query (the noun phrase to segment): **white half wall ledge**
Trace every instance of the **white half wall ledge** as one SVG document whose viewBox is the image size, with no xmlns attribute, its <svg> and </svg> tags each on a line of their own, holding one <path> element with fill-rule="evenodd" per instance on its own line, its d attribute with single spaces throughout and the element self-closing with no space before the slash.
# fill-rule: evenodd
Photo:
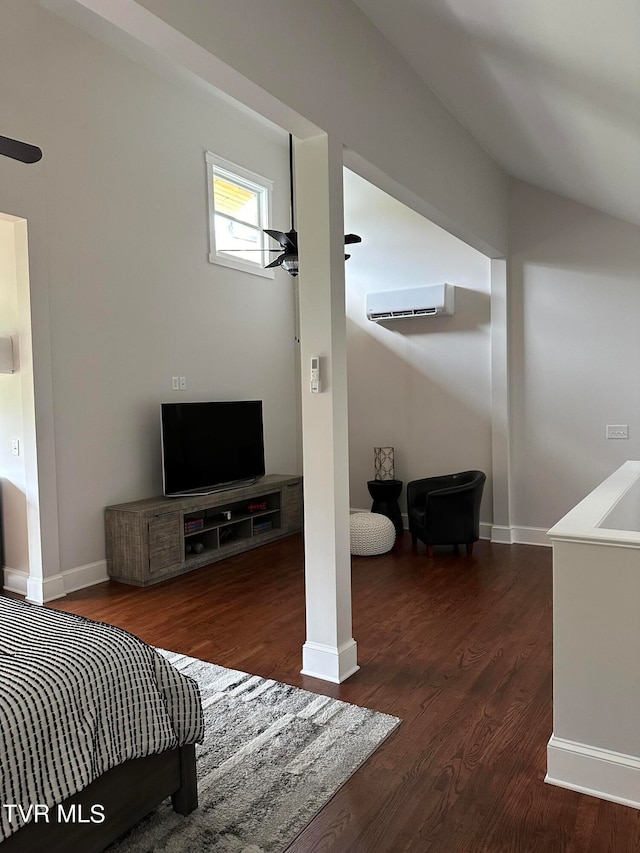
<svg viewBox="0 0 640 853">
<path fill-rule="evenodd" d="M 336 648 L 324 645 L 319 643 L 308 641 L 303 645 L 303 667 L 300 674 L 336 683 L 342 683 L 360 669 L 357 663 L 357 643 L 352 639 Z"/>
<path fill-rule="evenodd" d="M 547 747 L 547 774 L 544 782 L 638 809 L 640 809 L 640 758 L 619 753 L 575 742 L 552 735 Z"/>
<path fill-rule="evenodd" d="M 640 552 L 640 527 L 637 513 L 640 508 L 640 461 L 628 461 L 601 483 L 548 532 L 553 544 L 553 731 L 548 746 L 548 782 L 640 809 L 640 747 L 638 737 L 640 714 L 640 681 L 638 673 L 640 574 L 637 569 Z M 612 525 L 631 523 L 631 529 Z"/>
<path fill-rule="evenodd" d="M 628 460 L 618 468 L 549 530 L 549 537 L 555 541 L 593 543 L 597 544 L 630 548 L 640 548 L 640 460 Z"/>
</svg>

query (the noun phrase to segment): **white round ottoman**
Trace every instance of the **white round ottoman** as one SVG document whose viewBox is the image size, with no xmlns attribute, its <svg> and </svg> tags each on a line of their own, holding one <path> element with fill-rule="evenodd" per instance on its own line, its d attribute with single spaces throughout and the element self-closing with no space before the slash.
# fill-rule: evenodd
<svg viewBox="0 0 640 853">
<path fill-rule="evenodd" d="M 393 522 L 386 516 L 378 513 L 360 512 L 350 515 L 350 550 L 352 555 L 365 556 L 384 554 L 391 550 L 395 544 L 396 532 Z"/>
</svg>

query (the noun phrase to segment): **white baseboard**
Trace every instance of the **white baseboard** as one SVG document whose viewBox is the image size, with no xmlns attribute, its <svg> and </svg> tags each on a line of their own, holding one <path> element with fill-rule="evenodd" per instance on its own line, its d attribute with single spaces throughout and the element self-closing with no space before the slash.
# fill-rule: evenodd
<svg viewBox="0 0 640 853">
<path fill-rule="evenodd" d="M 3 588 L 10 592 L 26 596 L 27 592 L 27 585 L 29 577 L 28 573 L 20 570 L 12 569 L 11 567 L 5 566 L 3 569 L 4 582 L 3 583 Z"/>
<path fill-rule="evenodd" d="M 25 572 L 4 567 L 4 589 L 24 596 L 33 603 L 42 604 L 62 597 L 71 592 L 109 580 L 106 568 L 106 559 L 97 562 L 66 570 L 61 573 L 43 578 L 32 578 Z"/>
<path fill-rule="evenodd" d="M 357 662 L 357 643 L 352 639 L 338 647 L 330 646 L 307 640 L 303 646 L 303 666 L 301 674 L 336 683 L 342 683 L 359 669 Z"/>
<path fill-rule="evenodd" d="M 511 527 L 498 525 L 492 525 L 491 528 L 490 540 L 495 543 L 508 544 L 513 544 L 512 529 Z"/>
<path fill-rule="evenodd" d="M 5 566 L 3 586 L 5 590 L 25 596 L 34 603 L 43 603 L 60 598 L 71 592 L 107 581 L 109 579 L 106 568 L 106 560 L 101 560 L 96 562 L 66 570 L 59 574 L 42 579 L 31 579 L 26 572 Z M 521 527 L 510 527 L 480 523 L 480 537 L 496 543 L 511 544 L 528 544 L 550 546 L 551 542 L 545 528 Z M 370 512 L 370 509 L 351 508 L 351 512 Z M 408 516 L 402 515 L 404 528 L 408 529 Z"/>
<path fill-rule="evenodd" d="M 530 544 L 551 547 L 551 542 L 547 534 L 547 528 L 539 528 L 520 526 L 506 526 L 494 525 L 488 522 L 480 522 L 480 539 L 503 544 Z M 354 513 L 361 512 L 370 512 L 370 508 L 351 508 L 350 512 Z M 406 514 L 402 514 L 403 528 L 408 531 L 408 518 Z"/>
<path fill-rule="evenodd" d="M 520 526 L 511 526 L 491 525 L 491 532 L 489 537 L 492 542 L 506 544 L 526 544 L 550 547 L 552 543 L 547 534 L 547 528 L 540 528 Z"/>
<path fill-rule="evenodd" d="M 109 580 L 107 569 L 106 559 L 67 570 L 62 573 L 64 580 L 64 585 L 65 593 L 71 592 L 98 584 Z"/>
<path fill-rule="evenodd" d="M 545 781 L 551 784 L 610 801 L 640 809 L 640 757 L 627 755 L 563 739 L 552 735 L 547 746 L 547 766 L 548 770 Z"/>
<path fill-rule="evenodd" d="M 512 526 L 514 544 L 527 544 L 551 547 L 552 543 L 547 534 L 547 528 L 541 528 Z"/>
<path fill-rule="evenodd" d="M 59 573 L 55 575 L 44 578 L 35 578 L 29 577 L 27 584 L 27 591 L 26 600 L 36 604 L 43 604 L 47 602 L 61 598 L 65 596 L 64 581 L 63 575 Z"/>
<path fill-rule="evenodd" d="M 492 536 L 492 525 L 489 523 L 480 522 L 479 529 L 480 540 L 491 540 Z"/>
</svg>

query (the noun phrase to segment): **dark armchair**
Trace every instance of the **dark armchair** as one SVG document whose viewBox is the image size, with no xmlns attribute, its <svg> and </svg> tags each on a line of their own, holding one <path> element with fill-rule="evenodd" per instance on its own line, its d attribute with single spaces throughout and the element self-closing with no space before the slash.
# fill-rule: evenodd
<svg viewBox="0 0 640 853">
<path fill-rule="evenodd" d="M 428 556 L 433 556 L 433 548 L 437 545 L 456 545 L 464 544 L 468 555 L 472 555 L 473 543 L 479 539 L 479 511 L 486 475 L 481 471 L 472 470 L 448 475 L 426 478 L 409 482 L 407 486 L 407 497 L 409 528 L 414 546 L 419 539 L 426 544 Z"/>
</svg>

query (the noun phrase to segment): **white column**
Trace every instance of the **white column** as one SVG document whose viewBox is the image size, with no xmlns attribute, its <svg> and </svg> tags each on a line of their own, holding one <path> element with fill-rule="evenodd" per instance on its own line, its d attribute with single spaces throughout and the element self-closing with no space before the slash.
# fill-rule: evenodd
<svg viewBox="0 0 640 853">
<path fill-rule="evenodd" d="M 305 533 L 305 562 L 307 639 L 303 647 L 303 674 L 341 683 L 357 670 L 357 646 L 352 636 L 351 601 L 351 566 L 349 536 L 349 505 L 345 285 L 344 271 L 343 162 L 341 143 L 323 134 L 295 144 L 297 230 L 299 235 L 300 274 L 298 279 L 300 312 Z M 310 362 L 312 356 L 320 358 L 321 392 L 313 395 L 310 390 Z"/>
</svg>

